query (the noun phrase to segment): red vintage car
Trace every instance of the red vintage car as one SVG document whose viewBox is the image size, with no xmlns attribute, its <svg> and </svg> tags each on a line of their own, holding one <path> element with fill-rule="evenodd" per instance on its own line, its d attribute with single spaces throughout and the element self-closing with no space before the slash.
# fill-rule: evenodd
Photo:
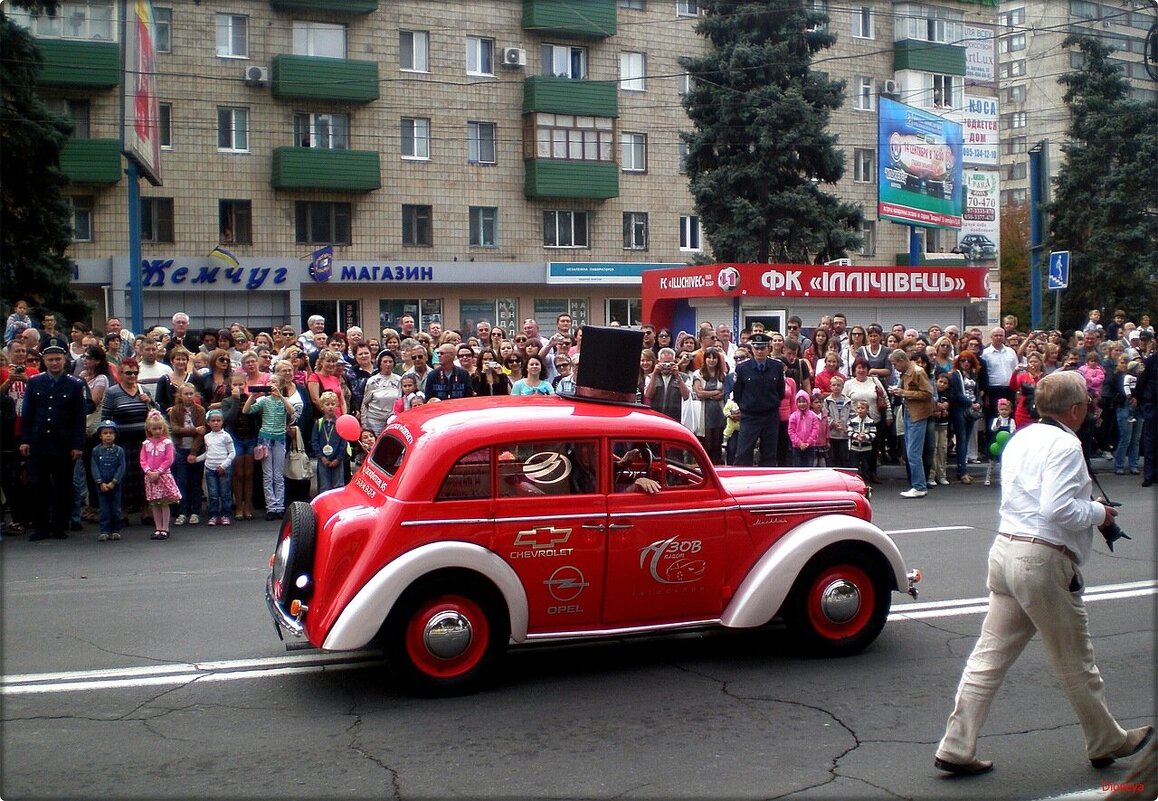
<svg viewBox="0 0 1158 801">
<path fill-rule="evenodd" d="M 426 405 L 404 413 L 384 430 L 369 457 L 347 486 L 292 506 L 281 526 L 267 583 L 267 601 L 278 631 L 333 652 L 380 644 L 398 677 L 412 689 L 435 694 L 474 691 L 489 677 L 509 645 L 714 627 L 752 628 L 782 617 L 813 651 L 836 656 L 856 653 L 874 641 L 885 623 L 894 590 L 916 594 L 917 571 L 908 572 L 894 542 L 873 524 L 866 486 L 854 473 L 839 470 L 713 467 L 697 439 L 677 422 L 647 409 L 557 397 L 540 398 L 474 398 Z"/>
</svg>

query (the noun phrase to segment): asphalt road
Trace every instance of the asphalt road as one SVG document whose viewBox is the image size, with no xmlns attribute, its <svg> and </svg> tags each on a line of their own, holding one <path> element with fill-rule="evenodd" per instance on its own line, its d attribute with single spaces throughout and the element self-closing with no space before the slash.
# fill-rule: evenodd
<svg viewBox="0 0 1158 801">
<path fill-rule="evenodd" d="M 94 530 L 62 542 L 3 541 L 3 744 L 0 795 L 3 799 L 480 798 L 562 798 L 1037 799 L 1099 789 L 1103 781 L 1123 781 L 1131 762 L 1095 772 L 1085 758 L 1079 726 L 1052 676 L 1039 643 L 1031 643 L 999 694 L 980 743 L 981 755 L 996 760 L 996 772 L 969 780 L 951 779 L 932 768 L 932 755 L 984 610 L 985 555 L 994 533 L 997 490 L 978 485 L 935 488 L 925 500 L 900 500 L 895 480 L 876 489 L 876 523 L 893 534 L 908 562 L 924 572 L 919 602 L 895 594 L 892 618 L 878 641 L 860 656 L 827 662 L 800 658 L 781 631 L 727 632 L 515 651 L 500 686 L 466 699 L 422 700 L 398 694 L 372 653 L 344 656 L 284 650 L 268 618 L 261 593 L 276 524 L 256 521 L 226 529 L 176 529 L 170 542 L 150 542 L 144 526 L 130 529 L 121 543 L 96 543 Z M 1100 541 L 1085 568 L 1091 627 L 1112 710 L 1127 727 L 1155 721 L 1155 495 L 1133 479 L 1108 476 L 1102 483 L 1124 506 L 1121 525 L 1135 537 L 1111 554 Z"/>
</svg>

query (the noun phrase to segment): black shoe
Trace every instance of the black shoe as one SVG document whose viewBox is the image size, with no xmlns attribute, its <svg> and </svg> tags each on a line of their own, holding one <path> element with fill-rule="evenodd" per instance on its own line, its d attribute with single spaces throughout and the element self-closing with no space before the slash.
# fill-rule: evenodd
<svg viewBox="0 0 1158 801">
<path fill-rule="evenodd" d="M 29 536 L 29 541 L 40 541 L 49 539 L 51 535 L 47 533 L 41 532 L 35 532 Z"/>
<path fill-rule="evenodd" d="M 935 758 L 934 764 L 937 769 L 959 776 L 966 776 L 977 775 L 991 771 L 994 766 L 992 761 L 975 759 L 969 763 L 957 763 L 939 758 Z"/>
<path fill-rule="evenodd" d="M 83 525 L 81 521 L 72 520 L 69 523 L 69 530 L 75 532 L 84 531 Z"/>
<path fill-rule="evenodd" d="M 1142 487 L 1147 488 L 1153 485 L 1153 480 L 1147 479 L 1142 481 L 1141 485 Z"/>
<path fill-rule="evenodd" d="M 1153 736 L 1154 732 L 1153 726 L 1147 726 L 1127 731 L 1127 737 L 1125 743 L 1118 750 L 1104 756 L 1089 759 L 1093 768 L 1102 769 L 1108 767 L 1116 760 L 1132 756 L 1142 750 L 1149 742 Z"/>
<path fill-rule="evenodd" d="M 63 531 L 59 531 L 52 534 L 52 538 L 60 540 L 69 539 L 69 534 Z"/>
</svg>

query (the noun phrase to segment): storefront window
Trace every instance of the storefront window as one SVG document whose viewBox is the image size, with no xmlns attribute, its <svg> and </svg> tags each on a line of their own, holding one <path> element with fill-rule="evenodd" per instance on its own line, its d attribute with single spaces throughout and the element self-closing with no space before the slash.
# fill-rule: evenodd
<svg viewBox="0 0 1158 801">
<path fill-rule="evenodd" d="M 399 320 L 404 314 L 414 317 L 418 330 L 428 330 L 429 323 L 436 322 L 443 324 L 442 299 L 379 299 L 379 330 L 389 327 L 399 331 Z"/>
<path fill-rule="evenodd" d="M 639 326 L 642 322 L 642 305 L 639 299 L 613 299 L 606 300 L 606 319 L 609 324 L 616 322 L 623 326 Z"/>
<path fill-rule="evenodd" d="M 508 334 L 517 323 L 517 300 L 509 298 L 470 299 L 464 298 L 459 303 L 460 315 L 458 331 L 465 337 L 474 336 L 478 322 L 485 321 L 504 330 Z"/>
</svg>

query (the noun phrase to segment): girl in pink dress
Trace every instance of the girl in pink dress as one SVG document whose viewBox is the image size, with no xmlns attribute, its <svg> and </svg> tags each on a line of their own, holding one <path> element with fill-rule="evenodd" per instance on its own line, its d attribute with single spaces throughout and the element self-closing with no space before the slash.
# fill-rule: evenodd
<svg viewBox="0 0 1158 801">
<path fill-rule="evenodd" d="M 145 423 L 146 439 L 140 450 L 140 464 L 144 478 L 145 497 L 151 508 L 156 528 L 150 539 L 165 540 L 169 538 L 170 505 L 180 502 L 181 494 L 171 470 L 176 451 L 169 434 L 168 423 L 160 412 L 154 410 L 148 413 Z"/>
</svg>

